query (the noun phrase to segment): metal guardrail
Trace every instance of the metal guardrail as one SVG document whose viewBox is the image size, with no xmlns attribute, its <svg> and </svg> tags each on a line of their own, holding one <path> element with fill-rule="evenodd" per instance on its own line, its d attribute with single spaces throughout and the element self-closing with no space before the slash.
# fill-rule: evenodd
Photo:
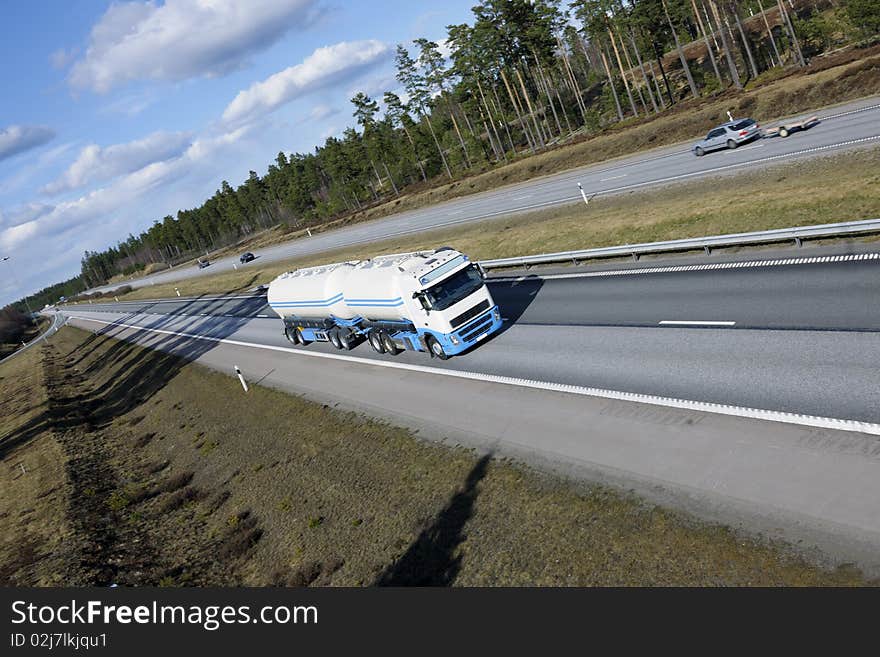
<svg viewBox="0 0 880 657">
<path fill-rule="evenodd" d="M 58 321 L 60 316 L 56 314 L 51 325 L 41 334 L 11 354 L 0 360 L 0 364 L 5 362 L 24 352 L 41 341 L 48 337 L 64 325 L 59 326 Z"/>
<path fill-rule="evenodd" d="M 577 264 L 586 260 L 629 256 L 636 260 L 642 255 L 658 253 L 703 250 L 708 255 L 713 248 L 730 247 L 793 241 L 797 246 L 801 246 L 802 240 L 852 236 L 874 233 L 880 233 L 880 219 L 866 220 L 733 234 L 618 246 L 480 261 L 481 265 L 486 269 L 494 269 L 516 267 L 529 267 L 533 265 L 564 263 Z"/>
</svg>

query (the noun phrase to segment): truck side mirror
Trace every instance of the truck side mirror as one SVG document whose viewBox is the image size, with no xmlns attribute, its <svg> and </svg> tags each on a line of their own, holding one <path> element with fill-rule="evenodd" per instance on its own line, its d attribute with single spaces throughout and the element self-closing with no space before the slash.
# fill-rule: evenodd
<svg viewBox="0 0 880 657">
<path fill-rule="evenodd" d="M 420 292 L 413 293 L 413 298 L 418 300 L 422 308 L 428 313 L 429 313 L 431 309 L 429 304 L 426 298 L 424 293 Z"/>
</svg>

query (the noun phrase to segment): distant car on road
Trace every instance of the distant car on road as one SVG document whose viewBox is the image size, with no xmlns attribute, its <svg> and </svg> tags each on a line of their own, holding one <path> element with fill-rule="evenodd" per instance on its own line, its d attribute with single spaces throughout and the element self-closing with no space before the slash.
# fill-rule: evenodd
<svg viewBox="0 0 880 657">
<path fill-rule="evenodd" d="M 198 265 L 199 269 L 203 269 L 209 266 L 210 266 L 210 262 L 207 260 L 198 260 Z"/>
<path fill-rule="evenodd" d="M 694 145 L 693 151 L 696 156 L 701 156 L 708 152 L 722 148 L 735 149 L 740 145 L 761 137 L 762 133 L 759 124 L 751 118 L 744 118 L 728 122 L 709 131 L 706 138 Z"/>
<path fill-rule="evenodd" d="M 246 252 L 240 256 L 240 263 L 244 264 L 245 263 L 249 262 L 255 259 L 256 257 L 253 253 L 249 252 Z"/>
</svg>

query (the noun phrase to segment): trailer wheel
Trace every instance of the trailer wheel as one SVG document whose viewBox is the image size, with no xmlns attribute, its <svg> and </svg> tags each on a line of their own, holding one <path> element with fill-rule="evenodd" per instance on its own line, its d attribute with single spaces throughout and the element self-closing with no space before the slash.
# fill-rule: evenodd
<svg viewBox="0 0 880 657">
<path fill-rule="evenodd" d="M 287 340 L 294 345 L 299 344 L 298 337 L 296 333 L 297 329 L 293 329 L 290 327 L 285 327 L 284 334 Z"/>
<path fill-rule="evenodd" d="M 304 346 L 310 343 L 305 339 L 301 330 L 298 326 L 294 332 L 296 339 L 300 345 Z"/>
<path fill-rule="evenodd" d="M 728 149 L 735 149 L 738 147 L 738 143 L 731 139 L 727 141 L 727 145 Z"/>
<path fill-rule="evenodd" d="M 381 354 L 385 353 L 386 349 L 383 343 L 382 336 L 379 331 L 375 330 L 370 330 L 368 334 L 368 341 L 371 347 L 376 353 Z"/>
<path fill-rule="evenodd" d="M 783 138 L 784 138 L 788 137 L 790 133 L 788 129 L 784 126 L 780 126 L 778 130 L 778 135 Z"/>
<path fill-rule="evenodd" d="M 426 343 L 430 351 L 431 355 L 443 360 L 447 360 L 449 357 L 438 340 L 433 336 L 428 335 L 426 339 Z"/>
<path fill-rule="evenodd" d="M 341 348 L 345 350 L 349 351 L 355 347 L 357 338 L 355 334 L 349 330 L 340 330 L 339 333 L 339 337 Z"/>
<path fill-rule="evenodd" d="M 328 336 L 329 340 L 334 347 L 341 350 L 343 348 L 338 329 L 337 328 L 333 328 L 328 331 Z"/>
<path fill-rule="evenodd" d="M 391 336 L 387 332 L 381 332 L 381 337 L 382 343 L 385 349 L 385 352 L 391 355 L 395 355 L 399 354 L 401 350 L 397 346 L 394 342 Z"/>
</svg>

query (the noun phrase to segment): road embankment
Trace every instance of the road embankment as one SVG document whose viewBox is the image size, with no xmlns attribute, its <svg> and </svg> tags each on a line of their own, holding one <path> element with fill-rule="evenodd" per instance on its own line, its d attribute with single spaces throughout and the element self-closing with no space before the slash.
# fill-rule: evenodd
<svg viewBox="0 0 880 657">
<path fill-rule="evenodd" d="M 210 346 L 181 337 L 173 351 L 188 358 L 114 339 L 110 335 L 65 328 L 45 344 L 0 369 L 4 418 L 0 438 L 4 461 L 0 515 L 5 584 L 274 584 L 297 585 L 445 584 L 466 585 L 711 585 L 860 584 L 866 581 L 853 568 L 824 569 L 780 543 L 768 543 L 601 486 L 576 484 L 532 471 L 500 458 L 420 440 L 410 431 L 261 386 L 256 380 L 245 394 L 236 379 L 189 362 Z"/>
</svg>

